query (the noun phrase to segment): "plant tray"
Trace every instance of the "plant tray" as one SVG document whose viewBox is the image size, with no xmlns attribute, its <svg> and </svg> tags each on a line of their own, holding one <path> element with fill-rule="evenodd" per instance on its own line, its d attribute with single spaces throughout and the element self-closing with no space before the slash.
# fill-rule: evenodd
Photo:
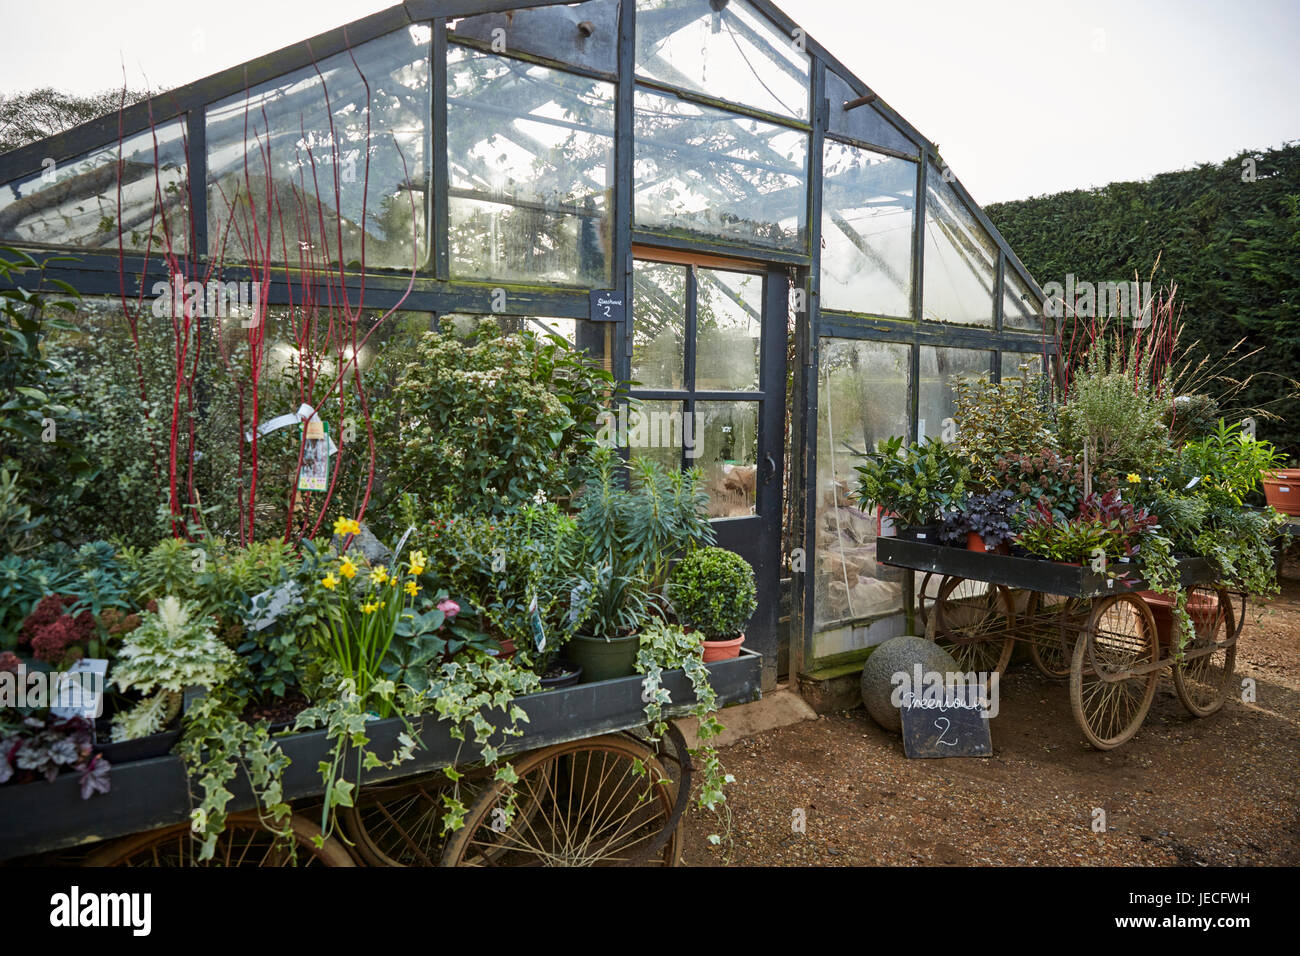
<svg viewBox="0 0 1300 956">
<path fill-rule="evenodd" d="M 0 861 L 188 822 L 191 808 L 184 765 L 179 756 L 169 755 L 112 767 L 111 792 L 82 800 L 76 774 L 65 774 L 48 783 L 43 781 L 0 787 Z M 646 725 L 640 675 L 543 691 L 517 700 L 528 716 L 523 736 L 492 741 L 505 755 Z M 378 768 L 362 775 L 363 782 L 377 782 L 422 774 L 471 759 L 478 751 L 450 737 L 448 725 L 433 714 L 411 720 L 421 744 L 412 760 L 395 769 Z M 277 739 L 291 762 L 282 779 L 286 801 L 321 796 L 323 787 L 317 764 L 327 755 L 328 743 L 324 730 L 288 735 Z M 761 655 L 743 648 L 739 657 L 707 664 L 719 706 L 752 701 L 761 698 Z M 695 700 L 693 689 L 683 670 L 664 671 L 663 685 L 674 701 L 664 709 L 666 717 L 683 717 Z M 399 717 L 369 724 L 370 748 L 381 757 L 392 755 L 406 726 Z M 227 809 L 232 812 L 254 808 L 255 798 L 242 774 L 228 785 L 234 795 Z M 347 763 L 347 779 L 357 778 L 357 757 L 353 753 Z"/>
<path fill-rule="evenodd" d="M 1090 568 L 1057 563 L 1041 559 L 978 552 L 899 537 L 877 539 L 877 560 L 883 564 L 998 584 L 1008 587 L 1076 597 L 1094 597 L 1147 589 L 1141 575 L 1141 565 L 1111 565 L 1128 570 L 1128 580 L 1117 580 Z M 1217 576 L 1211 563 L 1203 558 L 1189 558 L 1179 562 L 1178 566 L 1184 587 L 1215 584 Z"/>
</svg>

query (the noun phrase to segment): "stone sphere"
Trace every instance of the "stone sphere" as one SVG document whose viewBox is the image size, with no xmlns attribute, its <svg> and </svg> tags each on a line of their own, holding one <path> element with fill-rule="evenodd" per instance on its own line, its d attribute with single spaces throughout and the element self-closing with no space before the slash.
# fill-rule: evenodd
<svg viewBox="0 0 1300 956">
<path fill-rule="evenodd" d="M 950 654 L 932 642 L 917 636 L 897 636 L 877 646 L 865 663 L 861 679 L 861 694 L 864 705 L 871 716 L 882 728 L 896 734 L 901 734 L 901 718 L 899 709 L 890 702 L 896 685 L 891 679 L 898 672 L 913 673 L 916 664 L 920 664 L 922 672 L 935 671 L 942 673 L 959 671 L 959 667 Z"/>
</svg>

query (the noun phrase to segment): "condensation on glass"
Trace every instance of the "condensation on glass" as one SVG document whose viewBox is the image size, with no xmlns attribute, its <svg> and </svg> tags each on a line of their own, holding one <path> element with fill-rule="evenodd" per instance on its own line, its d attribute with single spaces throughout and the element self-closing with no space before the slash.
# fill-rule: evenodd
<svg viewBox="0 0 1300 956">
<path fill-rule="evenodd" d="M 956 382 L 961 379 L 989 378 L 991 374 L 991 352 L 987 350 L 921 346 L 919 356 L 918 437 L 937 437 L 947 441 L 955 437 Z"/>
<path fill-rule="evenodd" d="M 593 71 L 614 74 L 617 70 L 619 0 L 589 0 L 582 3 L 557 5 L 535 8 L 521 8 L 460 18 L 449 23 L 449 36 L 463 40 L 475 40 L 495 51 L 536 55 Z"/>
<path fill-rule="evenodd" d="M 806 251 L 806 198 L 808 135 L 804 132 L 639 88 L 635 98 L 634 220 L 637 228 L 696 238 L 720 240 L 798 252 Z"/>
<path fill-rule="evenodd" d="M 685 353 L 687 266 L 638 261 L 634 268 L 632 313 L 633 331 L 633 349 L 630 378 L 641 387 L 656 389 L 684 389 L 686 385 Z"/>
<path fill-rule="evenodd" d="M 227 261 L 275 261 L 297 267 L 340 263 L 355 269 L 365 268 L 421 269 L 427 260 L 427 211 L 429 191 L 430 27 L 418 24 L 378 38 L 321 61 L 318 68 L 304 68 L 207 107 L 208 252 Z"/>
<path fill-rule="evenodd" d="M 626 433 L 619 436 L 621 441 L 625 440 L 631 456 L 652 459 L 671 472 L 682 468 L 683 451 L 687 440 L 694 441 L 695 435 L 687 435 L 685 430 L 691 426 L 686 416 L 683 401 L 641 400 L 636 404 L 628 404 L 625 411 Z"/>
<path fill-rule="evenodd" d="M 950 183 L 943 181 L 943 170 L 936 165 L 927 173 L 923 294 L 923 318 L 933 321 L 992 326 L 994 319 L 994 291 L 996 280 L 997 247 L 956 193 Z"/>
<path fill-rule="evenodd" d="M 759 385 L 763 297 L 763 279 L 761 275 L 725 270 L 701 268 L 697 270 L 697 331 L 695 389 L 709 391 L 734 391 L 757 390 Z"/>
<path fill-rule="evenodd" d="M 189 250 L 190 216 L 185 128 L 182 121 L 174 120 L 64 163 L 48 159 L 40 172 L 0 187 L 0 238 L 25 244 L 115 251 L 120 247 L 126 250 L 163 252 L 169 247 L 178 254 Z M 157 195 L 162 194 L 162 210 L 158 208 Z"/>
<path fill-rule="evenodd" d="M 786 36 L 744 0 L 725 2 L 697 0 L 636 0 L 636 75 L 667 85 L 800 120 L 808 120 L 810 59 L 798 36 Z"/>
<path fill-rule="evenodd" d="M 829 102 L 829 117 L 828 128 L 830 133 L 863 142 L 867 144 L 889 148 L 913 156 L 917 156 L 917 147 L 877 109 L 870 104 L 862 104 L 845 111 L 844 105 L 858 99 L 858 95 L 847 82 L 833 70 L 826 69 L 826 95 Z"/>
<path fill-rule="evenodd" d="M 1044 315 L 1041 303 L 1010 265 L 1006 266 L 1004 273 L 1003 317 L 1003 328 L 1038 331 L 1044 328 Z"/>
<path fill-rule="evenodd" d="M 614 177 L 614 84 L 453 44 L 448 51 L 448 86 L 449 242 L 451 275 L 458 277 L 547 282 L 601 287 L 609 282 L 612 237 L 609 217 Z"/>
<path fill-rule="evenodd" d="M 1044 354 L 1037 352 L 1005 352 L 1000 352 L 1000 373 L 1002 381 L 1006 381 L 1011 378 L 1026 376 L 1032 377 L 1042 375 L 1044 371 Z M 1028 366 L 1022 370 L 1021 366 Z"/>
<path fill-rule="evenodd" d="M 821 271 L 821 305 L 827 309 L 906 318 L 911 316 L 913 240 L 917 166 L 913 163 L 828 139 L 823 150 L 823 193 Z"/>
<path fill-rule="evenodd" d="M 878 515 L 860 510 L 856 500 L 857 478 L 855 468 L 879 439 L 908 435 L 910 345 L 869 341 L 822 338 L 818 379 L 817 450 L 814 591 L 814 621 L 819 629 L 894 613 L 902 609 L 902 574 L 877 562 Z"/>
<path fill-rule="evenodd" d="M 701 468 L 704 491 L 708 496 L 709 518 L 741 517 L 756 514 L 756 495 L 759 403 L 755 402 L 727 401 L 696 401 L 693 426 L 696 431 L 696 457 L 686 463 Z"/>
</svg>

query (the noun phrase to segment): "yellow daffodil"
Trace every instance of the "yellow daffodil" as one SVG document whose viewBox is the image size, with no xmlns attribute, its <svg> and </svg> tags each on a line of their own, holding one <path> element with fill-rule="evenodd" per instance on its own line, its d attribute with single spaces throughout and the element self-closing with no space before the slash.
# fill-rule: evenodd
<svg viewBox="0 0 1300 956">
<path fill-rule="evenodd" d="M 339 571 L 342 576 L 346 578 L 351 579 L 355 577 L 357 569 L 350 558 L 345 558 L 340 562 Z"/>
<path fill-rule="evenodd" d="M 370 574 L 371 580 L 378 584 L 382 585 L 388 581 L 388 573 L 386 568 L 382 565 L 372 569 Z"/>
<path fill-rule="evenodd" d="M 368 602 L 362 605 L 361 610 L 363 614 L 370 614 L 375 612 L 379 606 L 372 602 Z"/>
<path fill-rule="evenodd" d="M 408 595 L 413 597 L 417 595 L 420 589 L 418 584 L 413 580 L 408 580 L 405 585 L 405 590 Z"/>
<path fill-rule="evenodd" d="M 1142 480 L 1139 475 L 1135 473 L 1130 473 L 1126 476 L 1128 483 L 1138 483 Z"/>
<path fill-rule="evenodd" d="M 360 534 L 360 524 L 356 520 L 340 516 L 335 521 L 333 527 L 335 535 Z"/>
<path fill-rule="evenodd" d="M 334 590 L 338 582 L 332 573 L 328 573 L 321 581 L 322 586 L 330 590 Z"/>
<path fill-rule="evenodd" d="M 418 577 L 424 572 L 426 564 L 426 557 L 422 551 L 412 551 L 409 558 L 410 570 L 411 575 Z"/>
</svg>

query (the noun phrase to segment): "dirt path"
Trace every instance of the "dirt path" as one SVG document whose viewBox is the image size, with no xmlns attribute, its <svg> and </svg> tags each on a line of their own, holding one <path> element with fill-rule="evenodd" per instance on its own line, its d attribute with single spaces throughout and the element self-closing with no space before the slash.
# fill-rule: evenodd
<svg viewBox="0 0 1300 956">
<path fill-rule="evenodd" d="M 995 755 L 988 759 L 907 760 L 899 739 L 881 730 L 861 708 L 755 735 L 723 750 L 722 761 L 738 781 L 729 788 L 733 841 L 730 849 L 712 846 L 706 837 L 719 829 L 712 816 L 692 809 L 684 858 L 688 865 L 751 865 L 1209 865 L 1295 865 L 1300 860 L 1300 568 L 1289 563 L 1281 597 L 1247 622 L 1237 660 L 1238 676 L 1256 680 L 1257 702 L 1249 705 L 1231 698 L 1220 713 L 1200 721 L 1189 716 L 1179 703 L 1167 674 L 1162 676 L 1150 714 L 1138 736 L 1117 750 L 1100 754 L 1086 745 L 1071 716 L 1067 686 L 1045 681 L 1029 663 L 1014 665 L 1002 681 L 1001 710 L 992 727 Z M 1106 811 L 1106 833 L 1092 832 L 1095 809 Z M 793 832 L 800 813 L 805 821 L 805 834 Z"/>
</svg>

